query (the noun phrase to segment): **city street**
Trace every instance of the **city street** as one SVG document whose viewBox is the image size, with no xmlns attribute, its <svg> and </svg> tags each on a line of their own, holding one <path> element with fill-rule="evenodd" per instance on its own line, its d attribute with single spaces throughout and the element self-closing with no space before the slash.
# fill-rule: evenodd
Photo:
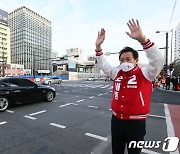
<svg viewBox="0 0 180 154">
<path fill-rule="evenodd" d="M 76 154 L 111 154 L 111 119 L 112 113 L 110 103 L 111 100 L 112 84 L 111 80 L 107 82 L 103 81 L 82 81 L 64 81 L 60 84 L 52 85 L 56 90 L 57 95 L 53 102 L 45 102 L 31 103 L 24 105 L 19 105 L 10 108 L 5 112 L 0 112 L 0 153 L 3 154 Z M 151 153 L 155 154 L 164 153 L 169 153 L 162 150 L 162 145 L 166 137 L 177 135 L 180 139 L 180 116 L 179 112 L 180 108 L 180 92 L 174 92 L 157 89 L 154 89 L 153 92 L 151 104 L 151 111 L 147 118 L 147 121 L 146 125 L 147 129 L 145 141 L 162 141 L 160 148 L 143 148 L 142 153 Z"/>
</svg>

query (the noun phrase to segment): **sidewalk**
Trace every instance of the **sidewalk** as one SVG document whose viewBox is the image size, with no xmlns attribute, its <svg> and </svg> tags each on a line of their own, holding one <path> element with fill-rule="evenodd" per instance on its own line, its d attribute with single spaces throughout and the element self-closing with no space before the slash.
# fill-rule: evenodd
<svg viewBox="0 0 180 154">
<path fill-rule="evenodd" d="M 174 128 L 175 136 L 179 138 L 180 140 L 180 111 L 179 113 L 180 109 L 180 105 L 174 105 L 168 104 L 169 111 L 171 116 L 171 118 Z M 178 148 L 180 152 L 180 143 L 178 147 Z"/>
<path fill-rule="evenodd" d="M 175 91 L 171 89 L 169 90 L 163 89 L 162 87 L 158 87 L 159 90 L 162 90 L 172 92 L 180 93 L 180 91 Z"/>
</svg>

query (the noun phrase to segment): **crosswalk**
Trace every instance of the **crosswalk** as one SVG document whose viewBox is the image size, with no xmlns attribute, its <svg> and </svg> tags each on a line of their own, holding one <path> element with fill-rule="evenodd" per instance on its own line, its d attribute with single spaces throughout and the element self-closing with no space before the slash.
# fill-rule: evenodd
<svg viewBox="0 0 180 154">
<path fill-rule="evenodd" d="M 94 84 L 74 84 L 66 83 L 62 83 L 61 86 L 66 87 L 70 87 L 83 88 L 95 88 L 108 89 L 112 89 L 112 84 L 105 85 L 101 85 L 100 83 L 100 85 Z"/>
</svg>

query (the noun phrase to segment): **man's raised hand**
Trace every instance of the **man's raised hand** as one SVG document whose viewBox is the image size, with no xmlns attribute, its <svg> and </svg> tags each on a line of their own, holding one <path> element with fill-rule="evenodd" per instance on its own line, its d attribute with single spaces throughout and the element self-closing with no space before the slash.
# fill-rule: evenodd
<svg viewBox="0 0 180 154">
<path fill-rule="evenodd" d="M 141 43 L 143 43 L 147 41 L 147 40 L 144 35 L 139 24 L 138 20 L 137 19 L 135 23 L 134 19 L 130 20 L 129 21 L 127 24 L 130 30 L 130 34 L 129 32 L 126 32 L 129 37 L 131 37 L 131 38 L 136 40 L 140 42 Z"/>
<path fill-rule="evenodd" d="M 96 42 L 96 50 L 100 50 L 101 49 L 101 45 L 103 42 L 105 38 L 105 31 L 103 27 L 99 33 L 98 31 L 98 34 Z"/>
</svg>

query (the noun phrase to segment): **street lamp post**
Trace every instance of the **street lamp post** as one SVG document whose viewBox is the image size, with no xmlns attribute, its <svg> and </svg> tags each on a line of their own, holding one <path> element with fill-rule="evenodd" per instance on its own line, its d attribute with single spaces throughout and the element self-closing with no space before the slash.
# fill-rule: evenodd
<svg viewBox="0 0 180 154">
<path fill-rule="evenodd" d="M 172 61 L 172 41 L 173 33 L 173 29 L 169 31 L 156 31 L 156 33 L 158 33 L 165 32 L 166 36 L 166 46 L 165 50 L 166 48 L 165 61 L 165 70 L 167 74 L 167 68 L 168 70 L 167 66 L 168 68 L 168 33 L 171 32 L 172 33 L 171 38 L 171 63 Z"/>
<path fill-rule="evenodd" d="M 166 65 L 166 70 L 167 72 L 168 60 L 168 32 L 166 32 L 166 63 L 165 61 Z"/>
</svg>

